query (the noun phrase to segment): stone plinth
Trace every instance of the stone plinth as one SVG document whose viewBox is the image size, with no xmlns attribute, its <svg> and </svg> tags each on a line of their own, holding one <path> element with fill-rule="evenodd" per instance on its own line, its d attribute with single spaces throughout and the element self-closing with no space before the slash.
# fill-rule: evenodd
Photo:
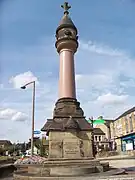
<svg viewBox="0 0 135 180">
<path fill-rule="evenodd" d="M 83 159 L 81 162 L 78 160 L 70 160 L 70 161 L 65 159 L 62 161 L 58 160 L 60 159 L 55 160 L 57 159 L 53 160 L 50 160 L 46 161 L 44 165 L 28 165 L 28 171 L 18 171 L 14 173 L 14 179 L 17 180 L 29 180 L 27 179 L 37 180 L 41 179 L 46 180 L 50 179 L 57 180 L 61 179 L 62 180 L 81 180 L 83 179 L 90 180 L 108 179 L 112 180 L 119 179 L 134 179 L 134 176 L 128 175 L 122 175 L 126 172 L 125 171 L 124 169 L 110 169 L 109 171 L 109 167 L 108 163 L 102 164 L 100 164 L 98 160 Z"/>
<path fill-rule="evenodd" d="M 96 172 L 103 172 L 103 167 L 98 160 L 94 160 L 93 156 L 92 147 L 92 128 L 90 124 L 86 120 L 84 116 L 84 112 L 80 106 L 80 104 L 76 99 L 72 98 L 61 98 L 56 102 L 53 115 L 53 119 L 47 121 L 45 125 L 42 130 L 47 132 L 49 143 L 49 155 L 47 160 L 42 167 L 34 167 L 37 169 L 33 170 L 34 166 L 29 168 L 29 173 L 35 172 L 39 174 L 39 172 L 43 176 L 77 176 L 84 175 Z"/>
<path fill-rule="evenodd" d="M 76 176 L 88 174 L 98 172 L 103 172 L 104 169 L 103 168 L 98 160 L 91 159 L 87 158 L 79 159 L 59 159 L 53 158 L 55 159 L 49 159 L 45 161 L 43 165 L 29 165 L 28 168 L 28 173 L 31 174 L 41 176 Z"/>
<path fill-rule="evenodd" d="M 72 132 L 74 131 L 62 132 L 53 131 L 49 133 L 49 158 L 65 158 L 72 159 L 81 158 L 79 159 L 86 157 L 92 158 L 93 157 L 92 153 L 91 136 L 91 132 L 86 131 Z"/>
<path fill-rule="evenodd" d="M 48 137 L 49 135 L 49 158 L 65 158 L 72 159 L 88 157 L 91 158 L 93 157 L 92 150 L 92 130 L 91 126 L 86 120 L 84 116 L 83 110 L 81 109 L 80 104 L 76 99 L 72 98 L 62 98 L 57 101 L 55 107 L 53 115 L 53 119 L 48 121 L 45 125 L 42 130 L 47 132 Z"/>
</svg>

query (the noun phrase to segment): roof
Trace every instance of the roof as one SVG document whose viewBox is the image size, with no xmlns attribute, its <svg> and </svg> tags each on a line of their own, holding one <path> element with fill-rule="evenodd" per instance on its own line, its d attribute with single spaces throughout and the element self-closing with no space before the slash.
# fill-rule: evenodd
<svg viewBox="0 0 135 180">
<path fill-rule="evenodd" d="M 77 33 L 77 28 L 76 27 L 71 19 L 68 14 L 64 14 L 64 15 L 61 20 L 57 29 L 56 32 L 57 33 L 60 29 L 68 27 L 68 28 L 72 28 L 76 30 Z"/>
<path fill-rule="evenodd" d="M 103 119 L 107 122 L 115 121 L 114 120 L 114 119 Z"/>
<path fill-rule="evenodd" d="M 93 130 L 94 134 L 95 135 L 105 135 L 105 133 L 99 128 L 94 128 L 94 132 Z"/>
<path fill-rule="evenodd" d="M 132 108 L 126 111 L 121 115 L 115 119 L 115 121 L 131 113 L 135 111 L 135 107 Z"/>
<path fill-rule="evenodd" d="M 0 140 L 0 145 L 12 145 L 12 143 L 8 140 Z"/>
<path fill-rule="evenodd" d="M 50 130 L 54 131 L 52 130 L 59 131 L 66 131 L 68 129 L 84 130 L 88 131 L 92 130 L 92 128 L 90 124 L 90 123 L 87 122 L 84 117 L 74 117 L 70 118 L 51 119 L 47 120 L 47 121 L 44 126 L 41 130 L 41 131 L 45 131 L 49 132 Z"/>
<path fill-rule="evenodd" d="M 75 26 L 73 22 L 69 16 L 70 15 L 65 14 L 62 18 L 59 24 L 60 25 L 66 25 L 64 24 L 69 25 Z"/>
</svg>

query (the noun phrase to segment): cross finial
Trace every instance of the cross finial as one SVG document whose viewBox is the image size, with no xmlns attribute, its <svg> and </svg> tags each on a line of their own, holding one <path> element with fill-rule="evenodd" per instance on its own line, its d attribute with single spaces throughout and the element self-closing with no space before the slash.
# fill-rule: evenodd
<svg viewBox="0 0 135 180">
<path fill-rule="evenodd" d="M 72 7 L 68 5 L 68 2 L 64 2 L 64 4 L 60 6 L 64 9 L 64 14 L 69 14 L 68 10 Z"/>
</svg>

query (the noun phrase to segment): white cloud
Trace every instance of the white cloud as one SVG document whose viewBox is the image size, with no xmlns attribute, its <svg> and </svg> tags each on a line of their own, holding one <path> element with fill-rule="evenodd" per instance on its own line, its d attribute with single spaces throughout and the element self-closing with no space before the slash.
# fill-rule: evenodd
<svg viewBox="0 0 135 180">
<path fill-rule="evenodd" d="M 127 52 L 116 49 L 114 49 L 108 46 L 98 43 L 91 42 L 91 43 L 83 41 L 81 41 L 80 46 L 80 55 L 81 53 L 85 60 L 83 63 L 81 58 L 80 60 L 83 64 L 84 62 L 83 67 L 85 67 L 85 71 L 87 71 L 87 68 L 90 75 L 93 72 L 107 72 L 108 74 L 117 76 L 121 74 L 121 73 L 128 77 L 132 77 L 133 78 L 135 74 L 134 68 L 135 64 L 135 59 Z M 81 66 L 81 63 L 80 64 Z"/>
<path fill-rule="evenodd" d="M 26 121 L 28 117 L 27 115 L 21 112 L 16 111 L 18 110 L 8 108 L 6 109 L 1 109 L 0 112 L 0 119 L 3 120 L 19 121 Z"/>
<path fill-rule="evenodd" d="M 17 112 L 13 109 L 8 108 L 6 109 L 0 110 L 0 119 L 4 119 L 9 120 L 9 117 L 11 119 L 16 113 Z"/>
<path fill-rule="evenodd" d="M 111 93 L 107 93 L 107 94 L 102 95 L 97 98 L 97 102 L 102 104 L 103 105 L 114 105 L 114 106 L 118 104 L 124 104 L 128 97 L 128 95 L 116 95 Z"/>
<path fill-rule="evenodd" d="M 18 89 L 19 88 L 22 86 L 23 86 L 28 83 L 32 81 L 36 81 L 37 85 L 39 83 L 37 77 L 34 76 L 32 72 L 28 71 L 29 72 L 25 72 L 21 74 L 19 74 L 10 78 L 9 82 L 13 85 L 13 87 Z"/>
<path fill-rule="evenodd" d="M 23 122 L 24 120 L 25 122 L 28 117 L 27 115 L 21 112 L 16 112 L 16 113 L 12 118 L 11 120 L 16 121 L 22 121 Z"/>
<path fill-rule="evenodd" d="M 91 88 L 93 87 L 97 89 L 98 89 L 102 90 L 100 89 L 105 88 L 108 86 L 112 86 L 111 85 L 113 82 L 113 78 L 111 74 L 110 75 L 106 72 L 102 73 L 98 72 L 100 73 L 86 74 L 77 74 L 76 77 L 76 81 L 78 88 L 80 87 L 87 88 L 91 87 Z"/>
<path fill-rule="evenodd" d="M 113 49 L 108 46 L 104 45 L 105 44 L 100 44 L 95 42 L 89 41 L 87 43 L 83 41 L 80 41 L 80 47 L 85 50 L 89 50 L 88 51 L 96 53 L 101 55 L 116 56 L 121 56 L 123 55 L 123 51 L 122 53 L 121 51 L 117 49 Z"/>
</svg>

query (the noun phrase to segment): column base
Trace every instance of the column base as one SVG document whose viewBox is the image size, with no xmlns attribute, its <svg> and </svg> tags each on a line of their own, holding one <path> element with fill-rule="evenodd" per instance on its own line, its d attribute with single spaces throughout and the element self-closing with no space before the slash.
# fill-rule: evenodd
<svg viewBox="0 0 135 180">
<path fill-rule="evenodd" d="M 81 107 L 80 108 L 80 104 L 76 99 L 72 98 L 61 98 L 56 102 L 53 114 L 53 119 L 49 119 L 41 130 L 43 131 L 47 131 L 47 132 L 51 130 L 60 131 L 66 131 L 70 129 L 81 131 L 88 131 L 92 130 L 90 123 L 88 123 L 84 116 L 84 113 Z"/>
<path fill-rule="evenodd" d="M 76 100 L 78 99 L 70 98 L 60 98 L 62 99 L 58 99 L 57 103 L 56 101 L 54 112 L 53 115 L 54 119 L 56 117 L 60 117 L 58 116 L 63 117 L 61 116 L 66 117 L 70 117 L 68 116 L 77 117 L 84 117 L 84 113 L 81 107 L 80 108 L 80 103 Z"/>
</svg>

